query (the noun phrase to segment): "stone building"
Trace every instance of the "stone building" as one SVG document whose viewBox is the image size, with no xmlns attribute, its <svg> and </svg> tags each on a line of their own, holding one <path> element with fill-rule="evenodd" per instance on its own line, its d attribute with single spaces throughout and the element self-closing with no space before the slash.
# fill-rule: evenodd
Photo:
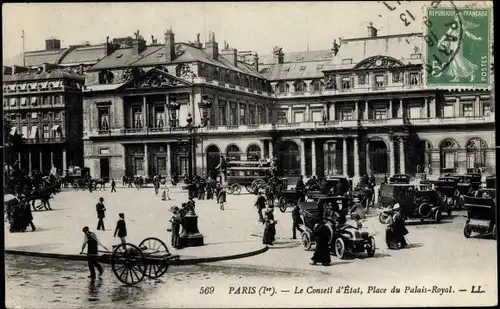
<svg viewBox="0 0 500 309">
<path fill-rule="evenodd" d="M 18 160 L 22 169 L 31 172 L 35 170 L 47 173 L 54 167 L 61 171 L 66 169 L 70 164 L 82 166 L 83 162 L 83 148 L 82 135 L 83 127 L 81 114 L 82 106 L 81 90 L 84 83 L 84 77 L 68 71 L 55 68 L 53 65 L 46 64 L 36 70 L 20 67 L 3 67 L 3 116 L 9 120 L 12 126 L 10 134 L 20 133 L 27 140 L 21 147 L 18 157 L 11 160 Z"/>
</svg>

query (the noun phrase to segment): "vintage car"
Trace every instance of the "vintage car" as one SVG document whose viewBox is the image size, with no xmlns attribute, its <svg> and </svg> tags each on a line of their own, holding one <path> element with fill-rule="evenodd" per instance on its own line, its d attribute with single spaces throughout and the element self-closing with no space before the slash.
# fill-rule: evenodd
<svg viewBox="0 0 500 309">
<path fill-rule="evenodd" d="M 409 184 L 411 179 L 411 176 L 406 174 L 396 174 L 394 175 L 388 179 L 389 183 L 396 184 Z"/>
<path fill-rule="evenodd" d="M 464 196 L 464 206 L 467 211 L 467 218 L 463 232 L 465 237 L 469 238 L 473 232 L 479 233 L 480 236 L 491 235 L 496 239 L 497 235 L 496 227 L 496 191 L 493 189 L 481 189 L 476 192 L 475 196 Z"/>
<path fill-rule="evenodd" d="M 349 191 L 349 181 L 347 177 L 343 176 L 329 176 L 320 180 L 320 191 L 324 194 L 331 194 L 332 188 L 335 194 L 336 195 L 343 195 Z M 336 192 L 337 188 L 337 184 L 340 182 L 342 184 L 341 188 L 342 186 L 341 192 Z"/>
<path fill-rule="evenodd" d="M 485 186 L 486 188 L 495 189 L 496 187 L 496 176 L 494 175 L 490 176 L 487 176 L 485 182 Z"/>
<path fill-rule="evenodd" d="M 470 188 L 467 184 L 459 185 L 460 177 L 456 176 L 444 176 L 446 177 L 441 177 L 436 181 L 434 185 L 434 189 L 438 192 L 442 204 L 446 205 L 450 205 L 457 208 L 461 208 L 461 204 L 460 200 L 461 191 L 468 193 L 470 192 Z"/>
<path fill-rule="evenodd" d="M 293 206 L 297 204 L 299 202 L 304 202 L 306 199 L 306 190 L 298 190 L 295 188 L 291 188 L 293 189 L 286 189 L 279 191 L 278 196 L 278 206 L 280 210 L 280 211 L 284 213 L 289 206 Z"/>
<path fill-rule="evenodd" d="M 433 218 L 438 223 L 442 218 L 443 212 L 447 212 L 447 214 L 451 216 L 452 208 L 440 203 L 439 195 L 433 190 L 422 190 L 418 186 L 406 184 L 380 184 L 378 202 L 379 206 L 385 208 L 379 215 L 379 219 L 380 223 L 385 224 L 389 216 L 393 215 L 392 207 L 398 202 L 406 218 L 418 218 L 422 221 Z"/>
</svg>

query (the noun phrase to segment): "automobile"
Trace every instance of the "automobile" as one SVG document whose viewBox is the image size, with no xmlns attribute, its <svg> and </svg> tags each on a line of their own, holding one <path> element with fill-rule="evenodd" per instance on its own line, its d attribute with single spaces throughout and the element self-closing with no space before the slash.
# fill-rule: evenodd
<svg viewBox="0 0 500 309">
<path fill-rule="evenodd" d="M 480 236 L 491 235 L 496 239 L 497 238 L 496 213 L 496 191 L 493 189 L 480 189 L 475 194 L 475 196 L 464 196 L 464 206 L 467 211 L 467 219 L 464 226 L 463 233 L 466 238 L 471 237 L 472 232 L 477 232 Z"/>
<path fill-rule="evenodd" d="M 338 195 L 343 195 L 349 191 L 349 181 L 347 177 L 343 176 L 329 176 L 320 180 L 320 191 L 324 194 L 330 194 L 332 190 L 336 191 L 337 187 L 337 185 L 339 182 L 343 185 L 342 186 L 341 192 L 335 192 L 335 194 Z"/>
<path fill-rule="evenodd" d="M 440 199 L 438 193 L 434 190 L 421 190 L 419 186 L 407 184 L 381 184 L 379 190 L 378 205 L 385 209 L 379 214 L 379 222 L 383 224 L 387 222 L 388 217 L 393 215 L 392 207 L 398 202 L 406 218 L 419 218 L 422 222 L 426 219 L 432 219 L 437 222 L 441 221 L 444 212 L 451 216 L 452 210 L 445 204 L 440 203 Z"/>
<path fill-rule="evenodd" d="M 306 190 L 298 190 L 295 188 L 291 188 L 293 189 L 284 189 L 278 192 L 278 206 L 280 210 L 280 211 L 284 213 L 289 206 L 293 206 L 297 204 L 298 202 L 302 202 L 306 200 Z"/>
<path fill-rule="evenodd" d="M 495 189 L 496 187 L 496 177 L 495 175 L 491 175 L 486 177 L 485 184 L 486 188 Z"/>
<path fill-rule="evenodd" d="M 446 176 L 444 177 L 440 177 L 434 185 L 434 189 L 439 193 L 441 204 L 448 206 L 455 207 L 461 209 L 462 205 L 460 196 L 463 191 L 465 195 L 471 192 L 471 188 L 468 184 L 464 183 L 459 186 L 460 177 L 456 176 Z"/>
<path fill-rule="evenodd" d="M 411 176 L 406 174 L 396 174 L 394 175 L 388 179 L 389 183 L 398 184 L 409 184 L 410 182 Z"/>
</svg>

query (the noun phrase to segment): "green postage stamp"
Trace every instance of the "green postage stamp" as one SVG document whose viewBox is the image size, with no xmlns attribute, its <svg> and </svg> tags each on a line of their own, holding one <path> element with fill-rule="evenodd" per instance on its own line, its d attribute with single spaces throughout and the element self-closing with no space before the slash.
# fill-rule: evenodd
<svg viewBox="0 0 500 309">
<path fill-rule="evenodd" d="M 492 61 L 493 53 L 492 38 L 493 24 L 491 7 L 476 5 L 465 6 L 461 1 L 433 1 L 431 5 L 424 8 L 425 16 L 423 16 L 424 32 L 424 49 L 426 53 L 424 61 L 427 87 L 441 87 L 490 88 L 492 78 Z"/>
</svg>

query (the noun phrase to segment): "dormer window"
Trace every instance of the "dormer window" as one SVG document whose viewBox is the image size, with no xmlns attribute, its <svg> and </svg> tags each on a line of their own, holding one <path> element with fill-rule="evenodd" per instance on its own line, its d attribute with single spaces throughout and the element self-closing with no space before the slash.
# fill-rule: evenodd
<svg viewBox="0 0 500 309">
<path fill-rule="evenodd" d="M 343 77 L 342 80 L 342 89 L 351 89 L 353 85 L 351 77 Z"/>
<path fill-rule="evenodd" d="M 314 80 L 312 84 L 313 86 L 313 91 L 322 91 L 323 89 L 323 82 L 319 80 L 315 80 L 315 82 Z"/>
<path fill-rule="evenodd" d="M 410 73 L 410 84 L 413 85 L 419 85 L 420 83 L 420 77 L 418 72 L 412 72 L 414 73 Z"/>
<path fill-rule="evenodd" d="M 306 90 L 306 84 L 304 83 L 305 82 L 299 81 L 294 84 L 295 90 L 295 92 L 305 92 Z"/>
<path fill-rule="evenodd" d="M 164 53 L 160 53 L 156 55 L 156 58 L 160 58 L 164 56 Z"/>
<path fill-rule="evenodd" d="M 352 64 L 352 58 L 348 58 L 346 59 L 342 59 L 342 64 Z"/>
<path fill-rule="evenodd" d="M 269 73 L 270 71 L 270 69 L 268 68 L 262 68 L 264 69 L 260 70 L 260 73 Z"/>
<path fill-rule="evenodd" d="M 422 58 L 422 54 L 420 53 L 414 53 L 416 54 L 411 54 L 410 58 L 413 59 L 420 59 Z"/>
<path fill-rule="evenodd" d="M 300 56 L 296 58 L 296 61 L 301 61 L 305 58 L 301 56 Z"/>
<path fill-rule="evenodd" d="M 277 92 L 280 93 L 288 93 L 289 89 L 289 85 L 285 82 L 279 82 L 276 86 Z"/>
</svg>

